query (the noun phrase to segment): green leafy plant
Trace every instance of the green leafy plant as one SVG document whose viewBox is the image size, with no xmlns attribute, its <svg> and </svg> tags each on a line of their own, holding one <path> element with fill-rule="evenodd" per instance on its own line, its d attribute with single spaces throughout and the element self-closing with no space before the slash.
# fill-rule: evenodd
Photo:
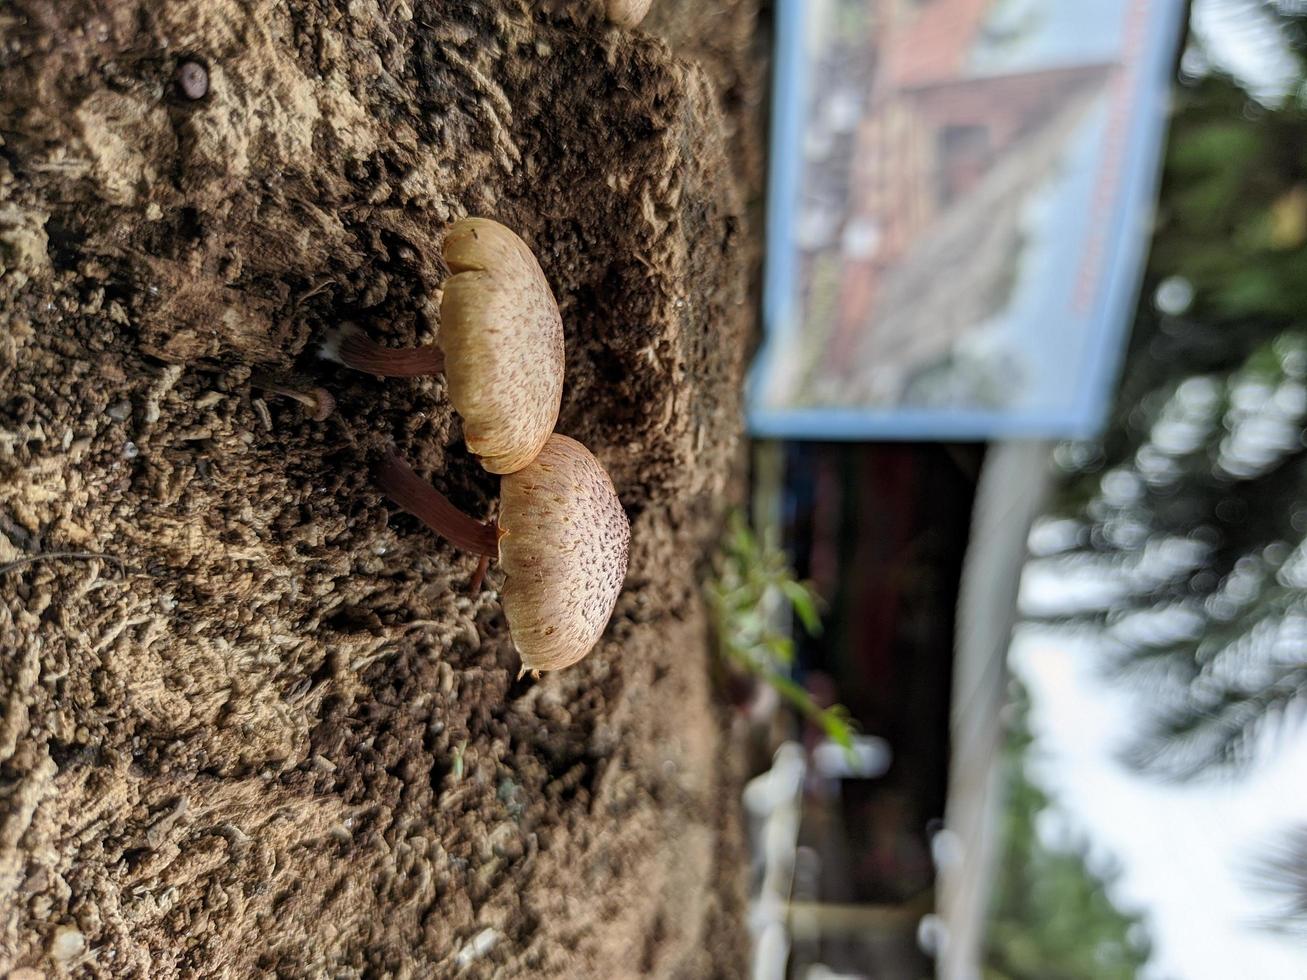
<svg viewBox="0 0 1307 980">
<path fill-rule="evenodd" d="M 784 552 L 772 542 L 759 538 L 739 512 L 733 512 L 714 564 L 714 573 L 704 588 L 715 622 L 718 653 L 724 662 L 733 663 L 766 683 L 806 717 L 822 728 L 829 738 L 849 750 L 855 728 L 846 708 L 840 704 L 822 709 L 789 674 L 795 655 L 794 641 L 778 624 L 786 624 L 788 610 L 810 636 L 821 633 L 818 597 L 808 585 L 796 579 Z"/>
</svg>

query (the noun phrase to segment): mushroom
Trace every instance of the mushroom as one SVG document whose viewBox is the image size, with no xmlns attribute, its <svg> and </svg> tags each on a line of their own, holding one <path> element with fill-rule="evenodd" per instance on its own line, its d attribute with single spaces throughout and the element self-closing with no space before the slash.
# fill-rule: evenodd
<svg viewBox="0 0 1307 980">
<path fill-rule="evenodd" d="M 323 355 L 358 370 L 389 377 L 445 373 L 451 402 L 463 419 L 466 445 L 489 472 L 504 475 L 525 467 L 543 447 L 558 420 L 564 371 L 564 336 L 560 313 L 547 281 L 531 250 L 515 233 L 496 221 L 469 217 L 454 223 L 445 237 L 443 255 L 452 274 L 443 289 L 439 343 L 404 349 L 385 348 L 354 326 L 342 328 L 324 344 Z"/>
<path fill-rule="evenodd" d="M 632 28 L 638 25 L 643 19 L 652 5 L 652 0 L 606 0 L 605 10 L 608 21 L 620 27 Z"/>
<path fill-rule="evenodd" d="M 304 406 L 313 420 L 319 422 L 325 421 L 334 411 L 336 404 L 334 397 L 323 387 L 314 387 L 307 391 L 282 384 L 265 375 L 255 374 L 251 379 L 252 385 L 267 392 L 290 398 Z"/>
<path fill-rule="evenodd" d="M 579 661 L 592 649 L 609 621 L 626 574 L 629 553 L 630 525 L 606 470 L 581 443 L 554 432 L 531 464 L 502 478 L 500 512 L 497 524 L 480 522 L 461 511 L 395 454 L 388 458 L 377 474 L 378 485 L 390 499 L 458 547 L 489 559 L 498 556 L 506 574 L 501 600 L 514 644 L 522 660 L 521 673 L 562 669 Z"/>
</svg>

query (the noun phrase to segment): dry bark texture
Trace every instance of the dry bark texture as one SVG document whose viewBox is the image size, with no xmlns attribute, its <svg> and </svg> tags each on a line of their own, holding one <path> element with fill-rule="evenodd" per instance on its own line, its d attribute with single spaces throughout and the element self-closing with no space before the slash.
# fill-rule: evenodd
<svg viewBox="0 0 1307 980">
<path fill-rule="evenodd" d="M 527 4 L 424 0 L 15 0 L 0 7 L 0 918 L 0 971 L 15 977 L 736 976 L 744 962 L 731 770 L 710 692 L 695 566 L 713 537 L 739 436 L 739 384 L 748 318 L 739 182 L 750 179 L 724 78 L 741 78 L 753 4 L 678 5 L 681 39 L 729 23 L 707 70 L 654 36 Z M 368 482 L 368 466 L 391 442 L 471 513 L 490 514 L 498 483 L 467 456 L 440 378 L 378 382 L 314 358 L 324 328 L 351 319 L 391 344 L 435 338 L 442 229 L 464 213 L 497 217 L 531 243 L 558 297 L 566 328 L 568 372 L 559 429 L 587 444 L 608 468 L 633 524 L 631 572 L 608 634 L 584 663 L 537 683 L 514 681 L 518 664 L 494 592 L 465 593 L 475 564 L 384 503 Z M 324 424 L 252 384 L 252 373 L 333 391 L 339 408 Z"/>
</svg>

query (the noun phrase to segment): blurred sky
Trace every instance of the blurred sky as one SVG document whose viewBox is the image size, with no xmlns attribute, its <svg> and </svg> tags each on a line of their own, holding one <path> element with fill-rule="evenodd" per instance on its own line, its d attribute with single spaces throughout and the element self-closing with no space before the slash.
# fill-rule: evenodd
<svg viewBox="0 0 1307 980">
<path fill-rule="evenodd" d="M 1307 773 L 1307 739 L 1294 732 L 1262 764 L 1241 777 L 1213 782 L 1173 784 L 1135 774 L 1115 758 L 1136 728 L 1133 698 L 1145 693 L 1127 684 L 1107 684 L 1098 673 L 1102 658 L 1093 643 L 1028 626 L 1019 632 L 1010 654 L 1013 669 L 1029 688 L 1032 704 L 1031 727 L 1036 739 L 1034 776 L 1069 816 L 1070 823 L 1119 860 L 1123 871 L 1114 900 L 1145 912 L 1155 946 L 1149 977 L 1168 980 L 1294 980 L 1307 976 L 1307 951 L 1291 940 L 1265 932 L 1255 925 L 1275 904 L 1250 886 L 1250 867 L 1286 831 L 1304 820 L 1303 773 Z"/>
<path fill-rule="evenodd" d="M 1264 10 L 1264 0 L 1194 0 L 1190 26 L 1215 66 L 1239 79 L 1247 90 L 1266 103 L 1279 103 L 1298 81 L 1298 64 L 1285 45 L 1274 24 Z M 1201 70 L 1205 59 L 1194 51 L 1186 57 L 1185 70 Z"/>
</svg>

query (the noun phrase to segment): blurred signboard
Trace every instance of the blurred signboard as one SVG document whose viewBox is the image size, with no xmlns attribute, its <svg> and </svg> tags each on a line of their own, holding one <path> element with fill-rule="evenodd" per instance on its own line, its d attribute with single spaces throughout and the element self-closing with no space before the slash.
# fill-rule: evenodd
<svg viewBox="0 0 1307 980">
<path fill-rule="evenodd" d="M 980 439 L 1021 436 L 1082 437 L 1095 433 L 1105 416 L 1144 264 L 1184 0 L 779 0 L 764 314 L 767 336 L 750 384 L 750 428 L 759 436 L 825 439 Z"/>
</svg>

